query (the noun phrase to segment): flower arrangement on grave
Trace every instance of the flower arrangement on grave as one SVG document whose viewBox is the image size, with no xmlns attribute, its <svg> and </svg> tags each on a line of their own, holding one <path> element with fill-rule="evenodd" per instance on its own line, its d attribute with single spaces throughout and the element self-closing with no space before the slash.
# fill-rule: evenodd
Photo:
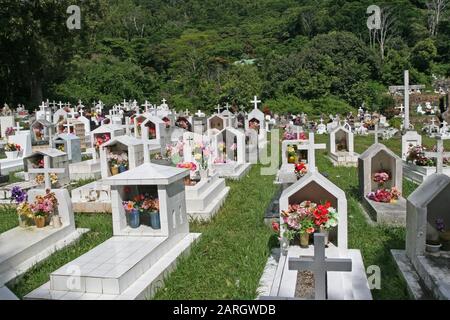
<svg viewBox="0 0 450 320">
<path fill-rule="evenodd" d="M 18 186 L 14 186 L 11 191 L 11 201 L 17 205 L 16 209 L 17 215 L 18 213 L 19 225 L 21 227 L 28 227 L 33 225 L 34 216 L 29 204 L 27 201 L 28 197 L 26 192 Z"/>
<path fill-rule="evenodd" d="M 378 189 L 368 194 L 367 198 L 373 201 L 383 203 L 394 203 L 401 197 L 401 193 L 396 186 L 389 189 L 384 187 L 386 183 L 391 180 L 391 173 L 386 171 L 379 171 L 374 174 L 372 180 L 378 184 Z"/>
<path fill-rule="evenodd" d="M 44 174 L 37 174 L 35 178 L 35 182 L 39 185 L 43 185 L 45 182 L 45 178 Z M 54 185 L 55 185 L 59 182 L 58 177 L 56 173 L 50 173 L 49 175 L 51 184 Z"/>
<path fill-rule="evenodd" d="M 305 163 L 301 162 L 302 163 L 295 164 L 295 166 L 294 171 L 297 177 L 297 179 L 299 179 L 306 175 L 308 171 Z"/>
<path fill-rule="evenodd" d="M 65 152 L 64 144 L 59 144 L 57 148 L 59 150 L 63 152 Z"/>
<path fill-rule="evenodd" d="M 108 153 L 107 158 L 108 161 L 110 166 L 111 174 L 114 175 L 124 172 L 129 169 L 129 165 L 128 154 L 125 152 L 123 152 L 119 154 L 115 153 Z"/>
<path fill-rule="evenodd" d="M 156 139 L 156 129 L 151 127 L 149 127 L 148 130 L 148 137 L 151 141 L 151 139 Z"/>
<path fill-rule="evenodd" d="M 446 230 L 444 219 L 440 218 L 439 218 L 437 219 L 436 220 L 436 228 L 439 233 L 439 239 L 442 245 L 442 250 L 445 251 L 450 251 L 450 230 Z"/>
<path fill-rule="evenodd" d="M 416 146 L 411 146 L 408 151 L 406 159 L 408 163 L 410 162 L 416 165 L 421 166 L 432 166 L 435 164 L 434 163 L 433 159 L 431 159 L 425 156 L 425 151 L 426 153 L 427 149 L 425 146 L 418 145 Z"/>
<path fill-rule="evenodd" d="M 44 168 L 44 159 L 42 158 L 35 158 L 32 162 L 32 167 L 36 169 L 39 169 Z"/>
<path fill-rule="evenodd" d="M 330 202 L 327 201 L 324 205 L 315 203 L 311 201 L 304 201 L 303 203 L 290 205 L 287 210 L 281 212 L 282 224 L 285 230 L 283 236 L 290 241 L 294 240 L 295 238 L 300 237 L 301 246 L 306 247 L 308 246 L 309 239 L 309 235 L 320 230 L 321 232 L 328 233 L 328 231 L 338 225 L 338 214 L 335 208 L 332 207 Z M 279 225 L 273 224 L 274 230 L 279 230 Z"/>
<path fill-rule="evenodd" d="M 53 213 L 54 209 L 54 202 L 48 192 L 45 196 L 36 196 L 35 200 L 30 206 L 32 212 L 33 212 L 34 216 L 35 224 L 37 228 L 43 228 L 45 225 L 47 218 Z"/>
<path fill-rule="evenodd" d="M 175 144 L 168 144 L 166 147 L 166 151 L 165 158 L 171 160 L 173 164 L 177 164 L 180 163 L 182 158 L 183 158 L 184 152 L 184 143 L 180 141 L 179 141 Z"/>
<path fill-rule="evenodd" d="M 296 146 L 292 145 L 289 145 L 287 148 L 287 153 L 288 163 L 293 164 L 295 164 L 297 161 L 297 157 Z"/>
<path fill-rule="evenodd" d="M 95 148 L 97 151 L 99 150 L 101 145 L 107 142 L 111 139 L 111 135 L 108 133 L 103 133 L 105 134 L 97 135 L 95 138 Z"/>
<path fill-rule="evenodd" d="M 339 151 L 347 151 L 347 143 L 345 138 L 342 138 L 341 140 L 337 142 L 336 146 L 336 150 Z"/>
<path fill-rule="evenodd" d="M 8 152 L 16 152 L 16 151 L 20 152 L 21 150 L 21 146 L 18 144 L 11 143 L 7 143 L 4 147 L 5 151 Z"/>
<path fill-rule="evenodd" d="M 185 185 L 188 186 L 195 185 L 195 182 L 193 181 L 192 180 L 195 175 L 196 171 L 197 171 L 197 167 L 196 163 L 192 162 L 182 162 L 184 163 L 179 163 L 177 164 L 177 168 L 187 169 L 190 170 L 190 176 L 187 176 L 185 179 Z"/>
<path fill-rule="evenodd" d="M 15 129 L 12 127 L 8 127 L 5 131 L 5 136 L 9 137 L 10 136 L 11 136 L 15 134 Z"/>
<path fill-rule="evenodd" d="M 186 119 L 182 118 L 177 121 L 176 126 L 180 127 L 181 128 L 186 130 L 190 130 L 190 125 L 188 121 Z"/>
<path fill-rule="evenodd" d="M 36 140 L 39 141 L 41 141 L 43 139 L 44 133 L 43 134 L 44 129 L 42 125 L 40 124 L 39 124 L 33 128 L 34 135 Z"/>
<path fill-rule="evenodd" d="M 196 143 L 192 151 L 192 155 L 197 163 L 198 163 L 201 170 L 207 170 L 208 168 L 208 160 L 211 154 L 211 149 L 209 145 L 206 143 L 202 142 L 200 143 Z"/>
<path fill-rule="evenodd" d="M 140 224 L 140 215 L 148 214 L 150 219 L 150 226 L 155 229 L 160 229 L 159 208 L 159 200 L 144 194 L 139 194 L 134 197 L 133 200 L 123 202 L 123 206 L 129 218 L 130 228 L 138 228 Z"/>
</svg>

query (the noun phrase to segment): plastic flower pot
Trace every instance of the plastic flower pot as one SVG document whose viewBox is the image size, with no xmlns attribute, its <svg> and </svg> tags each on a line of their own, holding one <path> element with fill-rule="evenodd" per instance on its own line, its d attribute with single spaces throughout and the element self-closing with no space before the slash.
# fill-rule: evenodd
<svg viewBox="0 0 450 320">
<path fill-rule="evenodd" d="M 159 212 L 155 211 L 151 212 L 150 213 L 150 223 L 152 228 L 156 230 L 157 230 L 161 229 L 160 220 L 160 216 Z"/>
<path fill-rule="evenodd" d="M 34 219 L 36 227 L 37 228 L 44 228 L 45 226 L 46 220 L 45 216 L 36 216 Z"/>
<path fill-rule="evenodd" d="M 310 235 L 306 232 L 305 232 L 300 235 L 300 247 L 304 248 L 308 248 L 309 246 L 309 241 Z"/>
<path fill-rule="evenodd" d="M 11 160 L 19 158 L 18 157 L 19 151 L 5 151 L 5 156 L 6 154 L 7 159 Z"/>
<path fill-rule="evenodd" d="M 119 169 L 119 173 L 123 173 L 123 172 L 127 171 L 127 167 L 124 165 L 120 165 L 118 169 Z"/>
<path fill-rule="evenodd" d="M 325 235 L 325 239 L 324 240 L 326 241 L 324 242 L 326 246 L 327 245 L 329 244 L 329 232 L 325 227 L 321 226 L 320 229 L 320 233 L 324 234 Z"/>
<path fill-rule="evenodd" d="M 129 224 L 131 228 L 135 229 L 139 227 L 140 225 L 140 217 L 139 212 L 137 209 L 133 209 L 129 214 Z"/>
<path fill-rule="evenodd" d="M 111 175 L 113 176 L 119 174 L 119 168 L 115 166 L 114 166 L 112 167 L 111 168 Z"/>
<path fill-rule="evenodd" d="M 440 250 L 442 246 L 442 244 L 435 242 L 427 242 L 426 245 L 426 252 L 433 253 L 438 253 Z"/>
</svg>

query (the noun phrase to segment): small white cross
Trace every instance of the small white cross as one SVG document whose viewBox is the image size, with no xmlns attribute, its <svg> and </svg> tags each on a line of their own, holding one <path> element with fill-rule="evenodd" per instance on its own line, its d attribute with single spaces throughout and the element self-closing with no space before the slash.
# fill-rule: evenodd
<svg viewBox="0 0 450 320">
<path fill-rule="evenodd" d="M 164 104 L 162 105 L 166 105 L 167 100 L 164 98 L 160 101 Z"/>
<path fill-rule="evenodd" d="M 152 106 L 146 99 L 145 102 L 142 106 L 145 108 L 145 112 L 147 113 L 149 108 L 150 107 Z"/>
<path fill-rule="evenodd" d="M 313 132 L 309 132 L 309 142 L 306 144 L 298 145 L 297 149 L 300 150 L 307 150 L 308 154 L 307 156 L 308 158 L 308 172 L 316 172 L 315 157 L 315 151 L 318 150 L 322 150 L 326 149 L 326 144 L 315 144 L 315 136 Z"/>
<path fill-rule="evenodd" d="M 64 173 L 66 169 L 62 168 L 56 168 L 54 169 L 50 168 L 50 157 L 48 156 L 44 156 L 44 168 L 32 168 L 28 170 L 29 173 L 44 174 L 45 185 L 45 189 L 50 189 L 50 191 L 52 187 L 50 178 L 50 174 L 53 173 L 57 174 L 58 173 Z"/>
<path fill-rule="evenodd" d="M 443 173 L 444 159 L 445 158 L 449 158 L 450 156 L 450 152 L 444 152 L 444 142 L 442 138 L 443 137 L 437 136 L 437 145 L 436 152 L 425 152 L 425 157 L 431 158 L 435 158 L 436 160 L 436 173 L 441 174 Z"/>
<path fill-rule="evenodd" d="M 46 107 L 44 100 L 41 105 L 38 107 L 42 110 L 40 111 L 45 111 Z"/>
<path fill-rule="evenodd" d="M 75 112 L 75 108 L 72 108 L 69 114 L 70 115 L 72 119 L 76 119 L 75 118 L 77 114 L 77 112 Z"/>
<path fill-rule="evenodd" d="M 260 99 L 259 101 L 257 96 L 254 96 L 254 100 L 253 101 L 249 101 L 254 104 L 254 109 L 258 109 L 258 104 L 262 102 L 261 101 Z"/>
<path fill-rule="evenodd" d="M 72 123 L 73 122 L 67 121 L 65 125 L 64 123 L 64 127 L 68 128 L 67 129 L 67 133 L 70 134 L 72 130 L 70 130 L 76 126 Z"/>
<path fill-rule="evenodd" d="M 61 109 L 63 108 L 63 104 L 60 100 L 58 104 L 60 110 Z"/>
<path fill-rule="evenodd" d="M 201 110 L 197 110 L 199 111 L 195 114 L 197 117 L 202 117 L 203 115 L 202 111 Z"/>
<path fill-rule="evenodd" d="M 78 111 L 80 112 L 79 113 L 82 118 L 84 114 L 84 110 L 82 109 Z"/>
<path fill-rule="evenodd" d="M 220 114 L 220 110 L 221 110 L 220 104 L 218 104 L 216 110 L 217 108 L 217 114 Z"/>
</svg>

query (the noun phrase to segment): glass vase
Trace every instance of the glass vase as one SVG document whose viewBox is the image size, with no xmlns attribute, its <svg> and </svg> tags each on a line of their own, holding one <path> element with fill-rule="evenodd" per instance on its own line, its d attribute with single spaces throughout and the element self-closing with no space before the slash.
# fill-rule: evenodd
<svg viewBox="0 0 450 320">
<path fill-rule="evenodd" d="M 159 212 L 155 212 L 157 211 L 153 212 L 150 212 L 150 223 L 152 228 L 156 230 L 157 230 L 161 229 L 160 220 L 160 216 Z"/>
<path fill-rule="evenodd" d="M 139 228 L 140 224 L 140 217 L 139 212 L 137 209 L 133 209 L 129 214 L 129 223 L 130 227 L 134 229 Z"/>
</svg>

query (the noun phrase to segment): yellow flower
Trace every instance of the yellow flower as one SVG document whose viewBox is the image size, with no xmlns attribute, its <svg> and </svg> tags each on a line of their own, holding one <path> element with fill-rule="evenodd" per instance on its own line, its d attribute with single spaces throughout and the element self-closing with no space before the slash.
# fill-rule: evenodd
<svg viewBox="0 0 450 320">
<path fill-rule="evenodd" d="M 201 160 L 202 156 L 201 154 L 197 153 L 196 155 L 195 153 L 194 159 L 198 161 Z"/>
</svg>

